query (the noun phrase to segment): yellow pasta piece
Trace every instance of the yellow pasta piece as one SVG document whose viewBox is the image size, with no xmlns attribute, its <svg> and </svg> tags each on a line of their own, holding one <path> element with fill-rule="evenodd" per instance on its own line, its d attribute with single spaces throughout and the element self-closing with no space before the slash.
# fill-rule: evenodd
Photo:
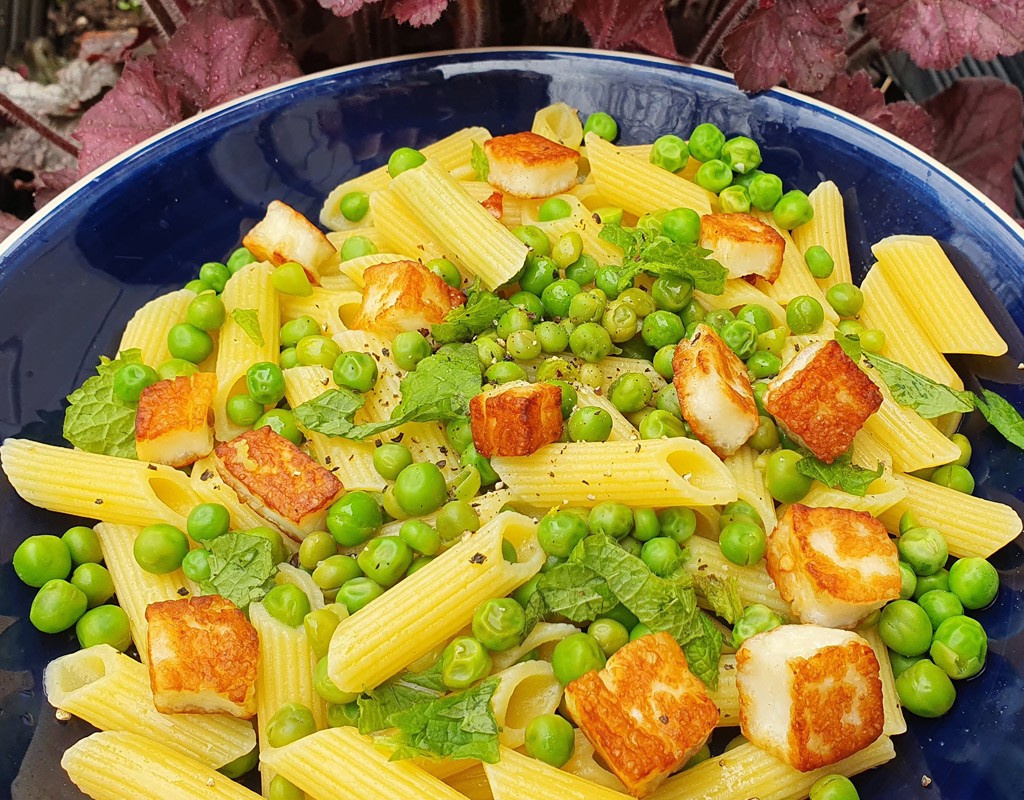
<svg viewBox="0 0 1024 800">
<path fill-rule="evenodd" d="M 224 482 L 217 469 L 213 456 L 194 462 L 190 476 L 190 485 L 202 502 L 219 504 L 228 509 L 233 530 L 245 530 L 268 525 L 266 521 L 249 506 L 240 500 L 235 490 Z"/>
<path fill-rule="evenodd" d="M 899 699 L 890 659 L 888 648 L 882 640 L 876 625 L 868 629 L 857 632 L 867 641 L 874 651 L 880 667 L 880 679 L 882 686 L 883 708 L 884 717 L 883 734 L 890 737 L 906 732 L 907 726 Z"/>
<path fill-rule="evenodd" d="M 261 762 L 286 778 L 316 800 L 330 800 L 338 796 L 339 787 L 343 787 L 345 798 L 352 800 L 379 800 L 385 796 L 393 800 L 465 800 L 462 796 L 443 782 L 407 760 L 390 761 L 387 753 L 376 747 L 370 738 L 362 736 L 353 727 L 339 727 L 317 732 L 283 747 L 264 750 L 260 755 Z"/>
<path fill-rule="evenodd" d="M 134 542 L 141 528 L 131 526 L 100 523 L 93 528 L 100 542 L 106 567 L 110 573 L 119 604 L 129 618 L 131 632 L 142 662 L 148 662 L 148 624 L 145 614 L 146 608 L 153 603 L 178 599 L 191 593 L 193 586 L 180 569 L 170 573 L 159 575 L 144 571 L 134 557 Z"/>
<path fill-rule="evenodd" d="M 378 252 L 386 252 L 389 248 L 388 239 L 381 227 L 377 225 L 353 228 L 347 230 L 331 232 L 327 234 L 328 241 L 335 247 L 339 254 L 338 272 L 344 274 L 345 261 L 340 260 L 340 253 L 346 241 L 352 238 L 361 237 L 370 241 Z M 379 209 L 378 218 L 386 218 L 386 212 Z M 326 284 L 321 280 L 322 286 L 333 282 L 331 279 Z"/>
<path fill-rule="evenodd" d="M 215 769 L 247 754 L 256 746 L 256 735 L 250 722 L 221 714 L 162 714 L 156 710 L 147 667 L 105 643 L 66 655 L 51 662 L 45 670 L 44 685 L 47 699 L 54 707 L 78 717 L 101 730 L 127 731 L 162 743 Z"/>
<path fill-rule="evenodd" d="M 7 439 L 0 448 L 0 460 L 10 483 L 23 499 L 34 505 L 62 513 L 118 524 L 143 526 L 159 522 L 168 523 L 184 529 L 186 516 L 200 500 L 192 490 L 185 474 L 168 466 L 98 454 L 19 439 Z"/>
<path fill-rule="evenodd" d="M 959 558 L 973 556 L 987 558 L 1017 537 L 1022 531 L 1022 521 L 1017 512 L 1010 506 L 973 496 L 908 475 L 902 475 L 898 478 L 907 485 L 907 497 L 886 510 L 879 518 L 891 533 L 898 533 L 900 516 L 907 511 L 912 511 L 920 524 L 934 527 L 942 532 L 947 542 L 950 553 Z"/>
<path fill-rule="evenodd" d="M 581 730 L 576 729 L 574 751 L 568 762 L 561 768 L 564 771 L 593 784 L 623 793 L 627 791 L 625 787 L 618 777 L 598 763 L 593 746 Z"/>
<path fill-rule="evenodd" d="M 513 748 L 521 747 L 525 742 L 525 730 L 528 723 L 537 716 L 554 713 L 558 707 L 563 693 L 562 686 L 555 677 L 550 663 L 542 660 L 533 660 L 511 666 L 492 675 L 500 681 L 491 700 L 494 715 L 502 729 L 499 738 L 502 745 Z"/>
<path fill-rule="evenodd" d="M 462 271 L 465 267 L 457 255 L 447 253 L 439 238 L 428 229 L 417 213 L 407 202 L 391 189 L 384 189 L 374 194 L 372 200 L 376 209 L 376 225 L 381 243 L 377 246 L 379 250 L 390 250 L 397 252 L 408 253 L 411 259 L 425 263 L 438 258 L 450 258 Z"/>
<path fill-rule="evenodd" d="M 711 213 L 713 195 L 698 185 L 651 163 L 647 159 L 623 150 L 593 134 L 585 137 L 590 168 L 599 192 L 611 203 L 637 216 L 657 210 L 680 207 L 689 208 L 702 215 Z"/>
<path fill-rule="evenodd" d="M 601 264 L 613 263 L 620 264 L 623 258 L 623 250 L 599 237 L 602 225 L 594 219 L 592 212 L 578 199 L 571 195 L 562 195 L 561 199 L 565 200 L 570 206 L 571 212 L 569 216 L 557 220 L 541 221 L 534 215 L 528 216 L 524 214 L 523 223 L 534 225 L 545 233 L 553 243 L 568 232 L 577 232 L 583 241 L 583 251 L 594 257 Z"/>
<path fill-rule="evenodd" d="M 705 761 L 669 779 L 650 795 L 651 800 L 747 800 L 752 797 L 761 800 L 803 800 L 816 780 L 830 774 L 851 776 L 888 762 L 895 757 L 895 750 L 889 737 L 884 735 L 875 742 L 859 752 L 835 764 L 805 773 L 800 772 L 751 744 L 744 744 L 717 757 Z"/>
<path fill-rule="evenodd" d="M 579 150 L 583 137 L 583 127 L 580 121 L 578 111 L 562 101 L 542 108 L 535 113 L 531 131 L 537 134 L 570 148 Z"/>
<path fill-rule="evenodd" d="M 908 309 L 903 305 L 887 277 L 876 265 L 869 270 L 861 286 L 864 297 L 864 305 L 858 320 L 867 327 L 882 330 L 885 334 L 885 343 L 880 353 L 942 384 L 959 390 L 963 389 L 963 382 L 942 354 L 934 347 L 924 331 L 916 325 Z"/>
<path fill-rule="evenodd" d="M 639 434 L 636 428 L 629 421 L 603 394 L 599 395 L 591 388 L 581 384 L 575 386 L 578 398 L 577 408 L 592 406 L 604 409 L 610 416 L 612 420 L 612 429 L 608 441 L 635 441 L 639 439 Z"/>
<path fill-rule="evenodd" d="M 344 182 L 331 191 L 324 203 L 320 215 L 320 221 L 327 228 L 340 231 L 360 225 L 365 225 L 375 218 L 377 209 L 372 201 L 368 215 L 357 223 L 347 220 L 340 212 L 340 201 L 348 192 L 361 191 L 371 194 L 388 186 L 391 180 L 386 164 Z M 424 155 L 436 161 L 449 171 L 460 168 L 470 163 L 473 143 L 481 145 L 492 136 L 487 129 L 480 127 L 469 127 L 460 130 L 431 144 L 419 148 Z"/>
<path fill-rule="evenodd" d="M 423 165 L 400 174 L 391 182 L 392 191 L 405 201 L 422 223 L 469 273 L 479 277 L 487 288 L 493 289 L 509 281 L 522 267 L 528 252 L 527 246 L 470 197 L 460 185 L 438 163 L 429 160 Z"/>
<path fill-rule="evenodd" d="M 871 247 L 878 262 L 877 267 L 885 276 L 905 307 L 936 349 L 943 353 L 964 353 L 997 356 L 1007 352 L 1007 345 L 985 314 L 937 241 L 932 236 L 890 236 Z"/>
<path fill-rule="evenodd" d="M 483 765 L 491 786 L 494 800 L 548 800 L 555 797 L 561 800 L 628 800 L 628 795 L 596 784 L 565 771 L 554 767 L 503 746 L 498 763 Z"/>
<path fill-rule="evenodd" d="M 506 511 L 452 547 L 339 625 L 333 636 L 329 653 L 329 675 L 341 691 L 362 691 L 376 686 L 444 642 L 468 624 L 478 604 L 488 598 L 504 596 L 537 573 L 546 557 L 536 541 L 536 523 L 521 514 Z M 508 540 L 518 551 L 519 562 L 511 565 L 502 556 L 502 539 Z M 407 636 L 411 625 L 417 630 L 416 637 Z"/>
<path fill-rule="evenodd" d="M 469 768 L 442 780 L 467 800 L 493 800 L 493 796 L 482 764 L 475 764 Z"/>
<path fill-rule="evenodd" d="M 354 258 L 341 262 L 340 269 L 342 274 L 352 281 L 360 290 L 364 285 L 363 274 L 367 268 L 380 264 L 392 263 L 405 260 L 412 260 L 410 256 L 401 254 L 384 252 Z"/>
<path fill-rule="evenodd" d="M 834 261 L 834 269 L 831 275 L 820 282 L 826 289 L 840 283 L 852 283 L 852 273 L 846 228 L 844 202 L 841 192 L 832 181 L 823 181 L 808 196 L 814 213 L 811 221 L 793 230 L 792 237 L 801 256 L 813 245 L 823 246 Z"/>
<path fill-rule="evenodd" d="M 701 292 L 694 292 L 694 297 L 708 309 L 728 309 L 733 310 L 748 304 L 757 304 L 763 306 L 770 314 L 776 326 L 782 326 L 786 324 L 786 318 L 785 309 L 774 299 L 760 289 L 741 279 L 728 279 L 726 283 L 725 289 L 721 295 L 712 295 Z"/>
<path fill-rule="evenodd" d="M 319 287 L 314 287 L 310 295 L 303 297 L 282 294 L 280 302 L 280 320 L 282 324 L 304 316 L 310 317 L 318 323 L 322 334 L 332 336 L 338 332 L 348 329 L 348 325 L 358 311 L 362 298 L 362 291 L 334 291 Z"/>
<path fill-rule="evenodd" d="M 720 714 L 718 727 L 733 727 L 739 725 L 739 700 L 736 677 L 737 664 L 735 655 L 722 655 L 719 661 L 719 677 L 717 689 L 708 693 L 718 709 Z"/>
<path fill-rule="evenodd" d="M 882 463 L 891 469 L 892 465 L 892 456 L 879 441 L 870 433 L 862 428 L 854 437 L 852 461 L 857 465 L 869 469 L 876 469 L 878 463 Z"/>
<path fill-rule="evenodd" d="M 688 556 L 683 566 L 692 575 L 703 573 L 717 576 L 724 579 L 735 577 L 739 594 L 745 604 L 762 603 L 777 613 L 785 620 L 792 619 L 793 615 L 788 603 L 782 599 L 763 562 L 750 566 L 738 566 L 727 560 L 722 553 L 718 543 L 700 536 L 694 536 L 687 543 Z"/>
<path fill-rule="evenodd" d="M 873 482 L 864 496 L 853 495 L 838 489 L 832 489 L 816 480 L 801 503 L 811 507 L 839 507 L 868 513 L 876 517 L 906 497 L 908 491 L 905 483 L 887 470 L 884 474 Z M 870 468 L 875 469 L 877 464 Z"/>
<path fill-rule="evenodd" d="M 61 765 L 78 788 L 95 800 L 197 800 L 260 800 L 260 796 L 198 761 L 180 753 L 164 744 L 129 732 L 108 731 L 94 734 L 73 744 L 62 756 Z"/>
<path fill-rule="evenodd" d="M 757 280 L 756 287 L 782 306 L 786 306 L 794 297 L 807 295 L 815 299 L 822 305 L 825 320 L 834 324 L 839 321 L 839 317 L 826 299 L 824 292 L 809 271 L 801 253 L 795 244 L 789 232 L 777 226 L 771 213 L 756 212 L 755 216 L 772 226 L 782 237 L 785 242 L 782 268 L 779 275 L 774 282 L 770 284 L 762 279 Z"/>
<path fill-rule="evenodd" d="M 538 650 L 538 656 L 549 660 L 550 652 L 559 641 L 579 631 L 577 627 L 568 623 L 560 623 L 538 622 L 533 628 L 521 644 L 508 650 L 492 654 L 493 667 L 495 671 L 500 671 L 508 668 L 519 662 L 527 654 L 534 650 Z"/>
<path fill-rule="evenodd" d="M 736 481 L 739 499 L 748 502 L 760 515 L 765 530 L 771 532 L 777 524 L 777 520 L 774 503 L 766 487 L 763 471 L 757 467 L 757 453 L 748 446 L 743 446 L 736 453 L 726 458 L 724 462 Z"/>
<path fill-rule="evenodd" d="M 269 263 L 247 265 L 231 277 L 221 295 L 227 315 L 220 331 L 216 367 L 218 386 L 214 402 L 215 436 L 220 441 L 227 441 L 243 433 L 246 429 L 233 423 L 227 416 L 226 404 L 232 396 L 246 392 L 245 374 L 251 365 L 258 362 L 277 362 L 279 353 L 280 310 L 277 294 L 270 281 L 272 269 Z M 255 312 L 259 337 L 255 342 L 235 318 L 235 312 Z"/>
<path fill-rule="evenodd" d="M 127 324 L 117 351 L 120 352 L 135 348 L 141 350 L 143 363 L 155 368 L 171 357 L 167 344 L 167 334 L 174 325 L 185 322 L 188 306 L 197 295 L 186 288 L 157 297 L 150 301 L 137 311 Z"/>
<path fill-rule="evenodd" d="M 687 437 L 660 440 L 557 443 L 543 447 L 528 457 L 493 457 L 492 466 L 515 497 L 531 504 L 568 504 L 593 506 L 600 502 L 614 500 L 634 506 L 712 505 L 730 502 L 738 497 L 736 483 L 726 466 L 704 445 Z"/>
</svg>

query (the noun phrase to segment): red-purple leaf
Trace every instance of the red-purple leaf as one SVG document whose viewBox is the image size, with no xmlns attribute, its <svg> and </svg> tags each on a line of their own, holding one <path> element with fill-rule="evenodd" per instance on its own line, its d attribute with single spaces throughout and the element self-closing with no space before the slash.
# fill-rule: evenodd
<svg viewBox="0 0 1024 800">
<path fill-rule="evenodd" d="M 15 216 L 7 212 L 0 211 L 0 243 L 12 233 L 21 225 L 23 221 Z"/>
<path fill-rule="evenodd" d="M 59 170 L 38 173 L 35 177 L 33 199 L 34 207 L 38 210 L 48 203 L 76 181 L 77 175 L 75 169 L 68 168 Z"/>
<path fill-rule="evenodd" d="M 1018 89 L 995 78 L 970 78 L 959 81 L 924 105 L 933 118 L 936 143 L 934 155 L 984 192 L 1005 210 L 1012 211 L 1014 204 L 1012 169 L 1024 141 L 1024 101 Z"/>
<path fill-rule="evenodd" d="M 116 85 L 94 106 L 85 113 L 73 136 L 83 144 L 79 159 L 79 176 L 83 176 L 130 147 L 185 118 L 185 110 L 182 97 L 177 90 L 164 84 L 155 76 L 153 60 L 147 59 L 139 62 L 129 62 Z"/>
<path fill-rule="evenodd" d="M 1009 55 L 1024 51 L 1024 0 L 866 0 L 868 28 L 885 49 L 906 50 L 917 64 L 925 68 L 942 69 L 955 67 L 967 54 L 986 61 L 1000 54 Z"/>
<path fill-rule="evenodd" d="M 847 3 L 828 0 L 761 0 L 759 7 L 724 39 L 723 61 L 735 74 L 738 85 L 746 91 L 762 91 L 784 81 L 794 90 L 811 93 L 821 90 L 846 67 L 845 34 L 837 15 Z"/>
<path fill-rule="evenodd" d="M 264 20 L 249 16 L 231 18 L 212 8 L 204 7 L 193 12 L 171 38 L 167 46 L 157 52 L 154 63 L 157 77 L 180 92 L 183 98 L 195 109 L 206 109 L 264 87 L 299 76 L 301 72 L 294 58 L 282 43 L 276 31 Z"/>
<path fill-rule="evenodd" d="M 671 30 L 668 24 L 663 0 L 576 0 L 572 12 L 584 25 L 595 48 L 615 50 L 636 49 L 668 58 L 678 58 Z"/>
<path fill-rule="evenodd" d="M 449 0 L 388 0 L 385 10 L 385 15 L 392 17 L 401 23 L 406 23 L 416 27 L 432 24 L 437 21 L 449 4 Z"/>
<path fill-rule="evenodd" d="M 346 17 L 354 14 L 365 6 L 374 3 L 379 2 L 379 0 L 318 0 L 319 4 L 339 17 Z"/>
<path fill-rule="evenodd" d="M 544 0 L 533 4 L 535 11 L 542 20 L 549 22 L 567 14 L 571 11 L 574 4 L 574 0 Z"/>
</svg>

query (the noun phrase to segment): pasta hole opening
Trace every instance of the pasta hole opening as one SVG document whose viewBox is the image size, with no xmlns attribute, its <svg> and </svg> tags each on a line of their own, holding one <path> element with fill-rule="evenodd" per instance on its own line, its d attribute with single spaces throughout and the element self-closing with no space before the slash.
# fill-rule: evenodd
<svg viewBox="0 0 1024 800">
<path fill-rule="evenodd" d="M 361 302 L 358 301 L 342 302 L 338 307 L 337 311 L 338 317 L 346 329 L 352 329 L 353 324 L 361 306 Z"/>
<path fill-rule="evenodd" d="M 504 724 L 505 728 L 524 729 L 531 719 L 543 714 L 552 713 L 557 707 L 562 694 L 561 686 L 553 675 L 536 675 L 525 678 L 517 685 L 509 698 Z"/>
<path fill-rule="evenodd" d="M 666 454 L 666 463 L 676 474 L 693 486 L 698 488 L 713 487 L 719 483 L 718 476 L 712 473 L 707 466 L 708 459 L 700 458 L 694 458 L 692 453 L 685 450 L 680 449 L 671 451 Z"/>
<path fill-rule="evenodd" d="M 158 500 L 171 511 L 182 518 L 186 518 L 193 508 L 203 502 L 188 485 L 168 477 L 155 475 L 148 479 L 149 486 Z"/>
<path fill-rule="evenodd" d="M 107 664 L 102 652 L 97 652 L 98 648 L 81 651 L 73 657 L 64 659 L 59 669 L 52 669 L 54 684 L 48 688 L 47 693 L 52 695 L 54 690 L 67 695 L 75 692 L 105 677 L 107 673 Z"/>
</svg>

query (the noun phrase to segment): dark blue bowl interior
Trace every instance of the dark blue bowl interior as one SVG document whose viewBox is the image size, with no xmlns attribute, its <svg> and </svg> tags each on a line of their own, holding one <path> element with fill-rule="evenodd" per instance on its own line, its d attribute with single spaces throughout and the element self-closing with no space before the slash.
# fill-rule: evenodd
<svg viewBox="0 0 1024 800">
<path fill-rule="evenodd" d="M 337 183 L 382 163 L 396 146 L 422 146 L 469 124 L 486 125 L 495 135 L 529 128 L 535 109 L 562 100 L 587 113 L 604 110 L 618 119 L 624 143 L 644 142 L 669 132 L 686 134 L 698 122 L 713 121 L 729 134 L 747 134 L 762 144 L 765 168 L 781 175 L 787 185 L 809 190 L 822 178 L 834 179 L 844 193 L 855 271 L 871 265 L 869 243 L 895 233 L 930 234 L 941 240 L 988 308 L 997 310 L 1000 300 L 1018 325 L 1024 320 L 1024 246 L 1020 229 L 964 185 L 916 153 L 841 114 L 783 92 L 746 97 L 724 75 L 622 55 L 574 52 L 495 51 L 415 58 L 320 76 L 219 111 L 173 133 L 113 166 L 35 222 L 0 260 L 0 437 L 21 436 L 58 443 L 65 397 L 90 373 L 101 354 L 113 354 L 126 320 L 147 300 L 194 277 L 203 261 L 224 259 L 273 198 L 282 199 L 316 220 L 323 198 Z M 1004 580 L 996 606 L 978 615 L 992 638 L 988 667 L 977 679 L 957 684 L 959 696 L 953 713 L 938 721 L 910 718 L 910 731 L 896 740 L 898 760 L 855 780 L 863 797 L 1020 799 L 1024 794 L 1024 636 L 1024 570 L 1020 543 L 1012 543 L 994 558 Z M 18 582 L 9 563 L 17 543 L 34 532 L 62 533 L 70 520 L 27 505 L 0 478 L 0 789 L 20 798 L 80 798 L 59 767 L 60 752 L 90 730 L 83 722 L 57 723 L 40 689 L 45 662 L 76 647 L 72 634 L 49 636 L 35 632 L 26 617 L 33 591 Z M 1022 507 L 1022 455 L 971 418 L 978 494 Z M 1021 407 L 1021 340 L 1008 316 L 1001 315 L 1012 359 L 961 359 L 967 379 L 980 378 Z"/>
</svg>

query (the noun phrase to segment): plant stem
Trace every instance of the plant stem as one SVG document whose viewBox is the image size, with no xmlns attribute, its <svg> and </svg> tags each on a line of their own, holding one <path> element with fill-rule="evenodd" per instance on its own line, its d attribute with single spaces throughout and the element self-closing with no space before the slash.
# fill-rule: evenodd
<svg viewBox="0 0 1024 800">
<path fill-rule="evenodd" d="M 72 156 L 77 157 L 80 149 L 78 145 L 55 130 L 45 123 L 30 114 L 5 95 L 0 92 L 0 114 L 15 123 L 32 129 L 45 139 L 60 149 Z"/>
<path fill-rule="evenodd" d="M 192 7 L 188 0 L 140 0 L 148 16 L 154 23 L 161 38 L 166 42 L 184 21 L 187 14 Z"/>
<path fill-rule="evenodd" d="M 692 58 L 693 63 L 708 65 L 717 57 L 721 50 L 724 39 L 748 14 L 755 4 L 757 0 L 732 0 L 719 14 L 697 46 Z"/>
</svg>

